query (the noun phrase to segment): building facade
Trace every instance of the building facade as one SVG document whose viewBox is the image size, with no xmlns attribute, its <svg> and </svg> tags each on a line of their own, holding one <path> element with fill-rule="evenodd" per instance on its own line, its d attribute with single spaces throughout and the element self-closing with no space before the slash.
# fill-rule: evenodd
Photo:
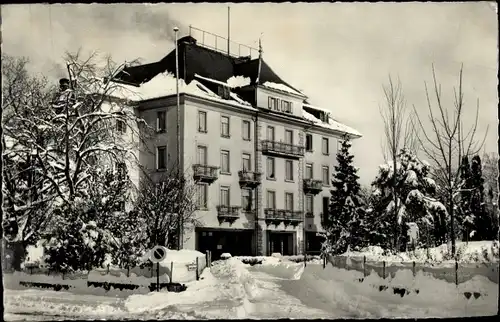
<svg viewBox="0 0 500 322">
<path fill-rule="evenodd" d="M 183 248 L 205 251 L 210 250 L 215 258 L 226 252 L 236 255 L 269 255 L 273 253 L 288 255 L 319 252 L 321 240 L 316 234 L 322 231 L 321 219 L 329 204 L 331 177 L 339 140 L 346 134 L 353 139 L 361 136 L 358 132 L 332 119 L 329 111 L 309 105 L 307 96 L 280 79 L 261 58 L 255 59 L 236 57 L 200 46 L 193 37 L 183 37 L 178 44 L 179 56 L 180 114 L 177 118 L 177 103 L 174 78 L 167 73 L 175 73 L 175 50 L 157 63 L 132 67 L 117 76 L 117 80 L 127 86 L 134 86 L 135 90 L 144 95 L 137 101 L 137 115 L 157 130 L 153 138 L 138 153 L 140 163 L 154 176 L 180 161 L 180 166 L 196 189 L 197 209 L 195 215 L 198 220 L 196 227 L 185 227 L 183 235 Z M 180 157 L 177 152 L 177 119 L 179 123 Z M 243 81 L 237 86 L 231 85 L 231 81 L 238 78 Z"/>
</svg>

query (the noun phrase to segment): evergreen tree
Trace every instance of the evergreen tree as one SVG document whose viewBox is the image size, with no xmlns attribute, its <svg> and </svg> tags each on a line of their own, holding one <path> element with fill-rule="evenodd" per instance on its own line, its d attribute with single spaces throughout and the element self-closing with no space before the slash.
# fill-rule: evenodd
<svg viewBox="0 0 500 322">
<path fill-rule="evenodd" d="M 351 144 L 347 135 L 342 142 L 342 146 L 336 157 L 337 164 L 334 168 L 335 172 L 333 175 L 330 206 L 329 212 L 324 221 L 324 227 L 327 232 L 327 242 L 332 253 L 344 253 L 350 245 L 352 249 L 360 245 L 361 228 L 359 222 L 359 218 L 362 213 L 360 208 L 361 202 L 359 194 L 360 192 L 360 185 L 358 181 L 357 169 L 352 165 L 354 156 L 349 153 Z"/>
<path fill-rule="evenodd" d="M 474 216 L 473 226 L 476 233 L 470 240 L 490 240 L 495 239 L 497 231 L 494 231 L 494 220 L 488 214 L 486 210 L 484 194 L 484 180 L 482 174 L 481 158 L 477 155 L 472 158 L 470 175 L 470 183 L 472 190 L 470 198 L 470 211 Z"/>
<path fill-rule="evenodd" d="M 445 225 L 447 214 L 445 207 L 435 198 L 437 187 L 436 183 L 430 176 L 428 163 L 421 161 L 413 154 L 403 149 L 397 158 L 397 170 L 394 172 L 392 160 L 380 166 L 379 173 L 372 184 L 374 190 L 372 203 L 375 207 L 376 215 L 372 216 L 374 222 L 373 229 L 384 229 L 378 234 L 392 237 L 393 232 L 388 228 L 397 225 L 400 245 L 405 246 L 407 242 L 407 231 L 409 225 L 418 227 L 422 239 L 420 244 L 430 246 L 443 240 L 445 236 Z M 400 193 L 400 198 L 397 199 L 398 211 L 397 219 L 392 215 L 396 204 L 391 197 L 391 190 L 394 183 Z"/>
<path fill-rule="evenodd" d="M 457 204 L 456 223 L 455 231 L 461 231 L 462 236 L 462 240 L 467 241 L 476 233 L 474 230 L 474 214 L 471 210 L 471 206 L 470 204 L 472 192 L 471 171 L 469 162 L 467 156 L 463 156 L 460 167 L 460 180 L 459 191 L 460 199 Z"/>
</svg>

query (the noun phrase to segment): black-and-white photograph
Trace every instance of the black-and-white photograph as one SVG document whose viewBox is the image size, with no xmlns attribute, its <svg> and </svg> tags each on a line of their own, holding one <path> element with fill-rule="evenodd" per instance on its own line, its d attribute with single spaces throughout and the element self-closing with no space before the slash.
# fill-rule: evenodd
<svg viewBox="0 0 500 322">
<path fill-rule="evenodd" d="M 479 317 L 499 315 L 499 228 L 498 13 L 497 2 L 173 3 L 1 4 L 2 176 L 2 266 L 4 321 L 223 319 L 354 319 Z"/>
</svg>

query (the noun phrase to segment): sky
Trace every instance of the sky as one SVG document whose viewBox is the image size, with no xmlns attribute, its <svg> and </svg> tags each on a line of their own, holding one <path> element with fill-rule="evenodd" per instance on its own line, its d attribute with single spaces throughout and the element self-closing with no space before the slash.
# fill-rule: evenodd
<svg viewBox="0 0 500 322">
<path fill-rule="evenodd" d="M 498 28 L 496 4 L 488 2 L 450 3 L 404 3 L 263 3 L 231 4 L 230 33 L 232 41 L 256 47 L 261 36 L 263 49 L 263 58 L 280 77 L 309 96 L 312 104 L 331 110 L 336 119 L 360 131 L 364 136 L 354 141 L 352 149 L 362 185 L 369 185 L 376 176 L 379 165 L 384 162 L 381 144 L 384 137 L 379 107 L 385 104 L 382 85 L 386 84 L 389 76 L 400 79 L 409 110 L 413 105 L 424 120 L 428 117 L 424 83 L 432 82 L 432 64 L 434 64 L 438 80 L 442 84 L 443 104 L 453 109 L 453 87 L 457 86 L 460 67 L 463 62 L 463 87 L 465 95 L 464 126 L 471 124 L 475 116 L 476 99 L 481 102 L 477 137 L 481 139 L 489 128 L 484 147 L 485 152 L 498 152 L 497 136 L 498 116 Z M 154 62 L 162 58 L 174 48 L 173 26 L 179 27 L 181 36 L 187 35 L 189 25 L 226 37 L 228 26 L 228 4 L 191 4 L 130 4 L 52 5 L 32 4 L 2 6 L 2 52 L 30 58 L 31 70 L 55 80 L 65 75 L 63 58 L 65 51 L 89 53 L 93 51 L 112 56 L 115 62 L 131 61 L 138 58 L 144 63 Z"/>
</svg>

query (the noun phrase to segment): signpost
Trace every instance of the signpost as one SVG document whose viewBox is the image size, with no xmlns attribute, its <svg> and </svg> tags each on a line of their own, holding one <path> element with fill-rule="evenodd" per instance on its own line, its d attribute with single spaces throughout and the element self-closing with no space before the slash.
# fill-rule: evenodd
<svg viewBox="0 0 500 322">
<path fill-rule="evenodd" d="M 155 246 L 151 251 L 151 258 L 150 258 L 153 263 L 156 263 L 157 283 L 157 291 L 158 293 L 160 289 L 159 276 L 159 262 L 165 260 L 167 254 L 166 249 L 165 247 L 161 246 Z"/>
</svg>

